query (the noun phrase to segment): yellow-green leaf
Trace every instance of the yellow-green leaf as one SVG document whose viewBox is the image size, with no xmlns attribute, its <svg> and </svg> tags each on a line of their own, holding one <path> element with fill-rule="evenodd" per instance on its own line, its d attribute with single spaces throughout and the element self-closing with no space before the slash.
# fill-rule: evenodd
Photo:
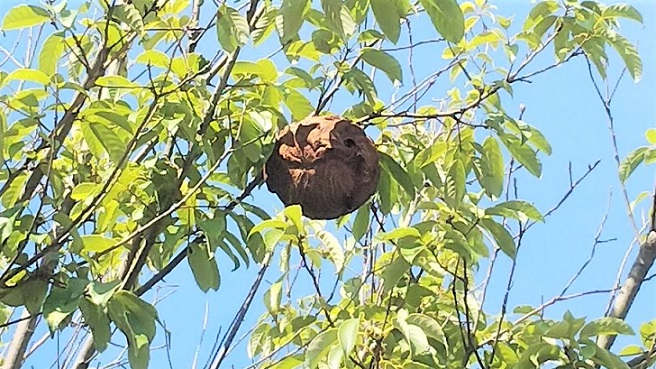
<svg viewBox="0 0 656 369">
<path fill-rule="evenodd" d="M 44 9 L 40 7 L 31 5 L 18 5 L 7 12 L 2 24 L 2 29 L 6 31 L 25 28 L 39 25 L 48 22 L 51 18 L 49 13 Z"/>
<path fill-rule="evenodd" d="M 16 80 L 33 82 L 45 85 L 49 84 L 50 80 L 49 76 L 40 70 L 30 69 L 16 69 L 9 74 L 4 81 L 11 81 Z"/>
<path fill-rule="evenodd" d="M 333 345 L 337 343 L 337 332 L 336 328 L 331 328 L 315 336 L 307 347 L 305 355 L 305 365 L 311 369 L 316 369 L 320 361 L 324 359 Z"/>
<path fill-rule="evenodd" d="M 344 356 L 348 357 L 352 351 L 355 346 L 357 335 L 359 328 L 359 319 L 354 318 L 343 321 L 338 330 L 338 337 L 341 348 Z"/>
</svg>

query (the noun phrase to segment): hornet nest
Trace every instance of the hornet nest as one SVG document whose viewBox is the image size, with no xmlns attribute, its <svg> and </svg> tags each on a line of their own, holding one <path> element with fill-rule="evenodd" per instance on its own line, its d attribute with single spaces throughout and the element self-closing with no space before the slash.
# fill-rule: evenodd
<svg viewBox="0 0 656 369">
<path fill-rule="evenodd" d="M 273 152 L 266 164 L 264 174 L 269 191 L 275 193 L 286 206 L 300 204 L 305 216 L 314 219 L 333 219 L 351 212 L 358 208 L 374 194 L 380 174 L 378 153 L 371 140 L 367 137 L 362 129 L 347 119 L 336 116 L 312 116 L 283 128 L 278 135 Z"/>
</svg>

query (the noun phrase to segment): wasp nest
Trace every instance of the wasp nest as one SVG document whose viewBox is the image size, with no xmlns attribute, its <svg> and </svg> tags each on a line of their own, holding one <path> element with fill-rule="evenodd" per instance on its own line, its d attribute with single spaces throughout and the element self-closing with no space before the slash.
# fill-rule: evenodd
<svg viewBox="0 0 656 369">
<path fill-rule="evenodd" d="M 333 219 L 353 211 L 358 208 L 374 194 L 379 177 L 379 157 L 374 145 L 361 128 L 344 118 L 333 116 L 313 116 L 287 126 L 279 133 L 273 152 L 265 165 L 265 176 L 268 189 L 277 195 L 286 206 L 300 204 L 305 216 L 315 219 Z"/>
</svg>

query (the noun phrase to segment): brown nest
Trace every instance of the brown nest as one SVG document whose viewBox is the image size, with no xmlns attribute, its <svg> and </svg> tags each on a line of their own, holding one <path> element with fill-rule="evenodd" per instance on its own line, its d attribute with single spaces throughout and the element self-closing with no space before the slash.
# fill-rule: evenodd
<svg viewBox="0 0 656 369">
<path fill-rule="evenodd" d="M 379 156 L 371 140 L 367 137 L 362 129 L 345 118 L 334 116 L 313 116 L 287 126 L 279 134 L 273 152 L 265 166 L 265 176 L 268 189 L 277 195 L 285 205 L 300 204 L 305 216 L 314 219 L 333 219 L 351 212 L 358 208 L 374 194 L 379 177 Z"/>
</svg>

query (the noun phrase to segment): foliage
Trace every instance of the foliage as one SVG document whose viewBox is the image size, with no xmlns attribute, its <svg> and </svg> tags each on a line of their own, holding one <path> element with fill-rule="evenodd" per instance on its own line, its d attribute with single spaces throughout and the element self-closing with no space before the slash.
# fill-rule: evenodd
<svg viewBox="0 0 656 369">
<path fill-rule="evenodd" d="M 38 34 L 34 56 L 23 62 L 7 57 L 16 66 L 0 72 L 0 181 L 1 301 L 5 323 L 9 318 L 6 307 L 25 307 L 31 322 L 41 314 L 52 333 L 83 323 L 93 342 L 79 357 L 106 350 L 116 328 L 126 337 L 131 368 L 147 368 L 154 336 L 163 333 L 155 307 L 140 297 L 186 260 L 201 291 L 219 290 L 229 275 L 218 267 L 217 259 L 227 258 L 235 269 L 279 260 L 279 279 L 265 292 L 265 311 L 249 338 L 248 354 L 262 368 L 447 368 L 628 367 L 618 354 L 598 345 L 599 335 L 643 335 L 642 346 L 629 346 L 621 355 L 638 355 L 650 350 L 655 330 L 653 321 L 638 329 L 613 316 L 590 320 L 567 313 L 558 321 L 541 316 L 542 307 L 516 307 L 510 320 L 504 303 L 500 316 L 483 310 L 481 295 L 475 288 L 481 263 L 495 260 L 500 251 L 514 264 L 525 231 L 546 217 L 529 200 L 512 197 L 508 189 L 512 176 L 523 171 L 540 178 L 544 158 L 552 153 L 550 144 L 537 128 L 506 111 L 503 100 L 513 95 L 513 87 L 578 57 L 588 59 L 605 80 L 610 52 L 618 53 L 632 79 L 640 79 L 642 66 L 636 47 L 619 32 L 620 21 L 643 21 L 639 12 L 630 5 L 606 5 L 593 1 L 538 1 L 524 20 L 504 17 L 486 1 L 426 0 L 333 0 L 231 1 L 149 0 L 115 1 L 98 0 L 72 6 L 63 2 L 16 6 L 4 15 L 1 29 L 7 34 Z M 368 128 L 381 154 L 382 173 L 376 197 L 355 213 L 329 224 L 305 219 L 296 205 L 277 213 L 250 195 L 262 181 L 259 173 L 270 152 L 275 133 L 289 122 L 342 106 L 340 113 Z M 425 40 L 443 60 L 420 82 L 400 55 L 402 40 L 417 22 L 430 22 L 433 34 Z M 653 161 L 653 146 L 635 150 L 619 168 L 624 181 L 640 163 Z M 283 294 L 299 271 L 305 271 L 315 290 Z M 335 292 L 327 297 L 320 273 L 335 276 Z M 651 130 L 646 135 L 652 145 L 656 136 Z M 30 48 L 17 36 L 19 48 Z"/>
</svg>

